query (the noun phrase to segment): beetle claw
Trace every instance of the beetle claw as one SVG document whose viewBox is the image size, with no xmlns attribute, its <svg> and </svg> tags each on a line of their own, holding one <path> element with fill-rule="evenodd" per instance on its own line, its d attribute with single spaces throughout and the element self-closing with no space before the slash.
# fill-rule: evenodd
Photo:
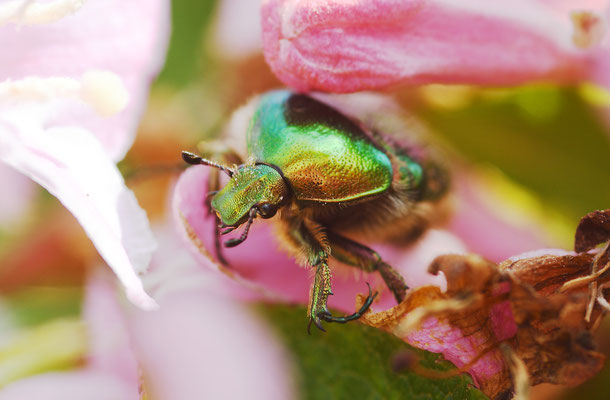
<svg viewBox="0 0 610 400">
<path fill-rule="evenodd" d="M 379 292 L 372 293 L 372 290 L 369 284 L 367 283 L 369 289 L 369 293 L 364 303 L 360 309 L 352 314 L 340 317 L 336 317 L 326 310 L 318 313 L 317 316 L 321 319 L 327 322 L 346 323 L 355 320 L 359 319 L 369 308 L 372 303 L 377 296 Z"/>
<path fill-rule="evenodd" d="M 308 325 L 307 331 L 310 336 L 311 334 L 310 329 L 313 322 L 315 324 L 317 328 L 323 332 L 327 332 L 326 331 L 323 327 L 319 318 L 310 318 Z"/>
</svg>

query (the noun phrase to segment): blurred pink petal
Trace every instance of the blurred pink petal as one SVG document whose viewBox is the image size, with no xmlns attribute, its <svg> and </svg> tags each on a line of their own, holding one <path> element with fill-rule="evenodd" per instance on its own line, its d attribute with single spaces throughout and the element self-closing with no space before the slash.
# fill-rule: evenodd
<svg viewBox="0 0 610 400">
<path fill-rule="evenodd" d="M 567 13 L 561 14 L 554 9 L 552 4 L 536 1 L 520 0 L 508 3 L 479 0 L 452 1 L 444 0 L 417 1 L 385 0 L 344 1 L 338 0 L 266 0 L 263 5 L 263 45 L 266 58 L 276 75 L 286 84 L 299 90 L 318 90 L 334 92 L 349 92 L 408 84 L 439 83 L 462 83 L 496 85 L 509 85 L 541 80 L 568 82 L 586 78 L 589 74 L 591 54 L 578 48 L 574 43 L 573 33 L 574 29 Z"/>
<path fill-rule="evenodd" d="M 228 278 L 203 269 L 177 241 L 175 235 L 162 228 L 156 232 L 162 239 L 160 249 L 155 254 L 150 273 L 146 277 L 147 288 L 158 297 L 161 308 L 155 311 L 143 311 L 120 302 L 115 286 L 105 270 L 97 270 L 89 280 L 83 312 L 88 329 L 90 346 L 85 367 L 79 371 L 43 374 L 20 380 L 0 390 L 0 400 L 50 399 L 69 400 L 73 399 L 114 400 L 138 398 L 141 387 L 151 399 L 269 399 L 288 400 L 296 397 L 290 360 L 273 334 L 244 304 L 227 297 L 225 289 L 233 284 Z"/>
<path fill-rule="evenodd" d="M 164 0 L 130 2 L 92 0 L 84 2 L 46 2 L 26 1 L 16 8 L 16 1 L 0 5 L 0 47 L 13 50 L 0 64 L 0 159 L 42 185 L 54 195 L 75 215 L 102 256 L 115 272 L 127 290 L 128 297 L 142 307 L 151 308 L 155 303 L 143 290 L 138 274 L 145 271 L 155 246 L 145 213 L 139 206 L 132 192 L 127 189 L 119 172 L 113 162 L 121 159 L 131 145 L 151 81 L 161 66 L 168 33 L 168 2 Z"/>
<path fill-rule="evenodd" d="M 0 229 L 6 228 L 7 229 L 11 227 L 25 216 L 25 214 L 29 211 L 36 194 L 36 185 L 29 179 L 12 168 L 6 165 L 0 164 L 0 181 L 6 189 L 7 193 L 0 197 Z"/>
<path fill-rule="evenodd" d="M 469 177 L 463 173 L 454 180 L 459 183 L 453 186 L 456 192 L 456 207 L 450 223 L 450 228 L 452 232 L 465 242 L 470 252 L 479 254 L 495 262 L 499 262 L 516 254 L 541 248 L 548 244 L 549 240 L 543 228 L 530 221 L 525 227 L 508 223 L 506 218 L 501 218 L 503 202 L 499 201 L 492 206 L 483 199 L 486 189 L 483 183 Z"/>
<path fill-rule="evenodd" d="M 163 63 L 169 30 L 169 2 L 165 0 L 137 0 L 126 2 L 118 0 L 87 0 L 74 14 L 66 16 L 55 22 L 33 26 L 21 26 L 17 23 L 0 25 L 0 48 L 11 50 L 0 57 L 0 83 L 7 79 L 15 81 L 29 77 L 47 78 L 52 77 L 78 78 L 91 69 L 109 71 L 118 75 L 129 93 L 130 101 L 123 111 L 109 118 L 102 117 L 81 101 L 69 100 L 56 100 L 46 104 L 49 109 L 44 123 L 47 128 L 62 126 L 78 126 L 88 130 L 96 135 L 111 158 L 115 161 L 121 160 L 133 142 L 139 120 L 148 96 L 148 87 Z M 0 4 L 0 15 L 9 8 L 10 4 Z M 28 1 L 34 8 L 40 1 Z M 0 109 L 3 100 L 0 95 Z"/>
<path fill-rule="evenodd" d="M 151 312 L 130 308 L 125 315 L 134 351 L 143 372 L 146 391 L 154 398 L 167 399 L 294 399 L 293 378 L 290 363 L 274 335 L 244 304 L 234 300 L 227 295 L 227 287 L 234 285 L 227 277 L 202 269 L 174 235 L 166 232 L 158 232 L 162 240 L 161 248 L 155 254 L 150 271 L 145 280 L 148 290 L 154 294 L 160 305 L 158 310 Z"/>
<path fill-rule="evenodd" d="M 260 0 L 223 0 L 218 2 L 216 13 L 216 20 L 214 24 L 213 41 L 213 47 L 223 58 L 232 59 L 236 59 L 245 58 L 255 54 L 260 53 L 262 45 L 261 40 Z"/>
<path fill-rule="evenodd" d="M 82 314 L 86 323 L 89 341 L 89 347 L 86 362 L 86 368 L 97 373 L 103 373 L 122 381 L 137 391 L 139 376 L 138 363 L 134 356 L 123 316 L 123 311 L 118 301 L 118 293 L 109 273 L 104 269 L 93 271 L 87 282 Z"/>
<path fill-rule="evenodd" d="M 122 177 L 95 137 L 88 132 L 78 128 L 52 128 L 44 130 L 34 122 L 15 112 L 0 122 L 0 159 L 40 184 L 59 199 L 81 224 L 100 253 L 124 285 L 130 299 L 141 307 L 152 308 L 155 302 L 144 292 L 138 273 L 145 271 L 155 245 L 145 212 L 140 208 L 132 192 L 126 188 Z"/>
<path fill-rule="evenodd" d="M 160 301 L 160 309 L 153 312 L 135 311 L 128 317 L 135 351 L 145 375 L 146 390 L 155 398 L 170 399 L 224 398 L 229 399 L 292 399 L 290 369 L 271 333 L 244 308 L 233 301 L 201 291 L 187 291 L 176 293 Z"/>
<path fill-rule="evenodd" d="M 596 83 L 603 86 L 607 89 L 610 88 L 610 32 L 609 34 L 610 26 L 610 5 L 607 1 L 605 10 L 600 10 L 599 16 L 604 19 L 604 23 L 606 29 L 606 33 L 600 45 L 596 50 L 596 54 L 593 63 L 593 78 Z"/>
<path fill-rule="evenodd" d="M 55 400 L 132 400 L 138 398 L 137 387 L 128 385 L 112 376 L 92 371 L 76 371 L 72 372 L 59 372 L 42 374 L 19 380 L 3 388 L 0 392 L 0 400 L 32 400 L 36 399 Z"/>
</svg>

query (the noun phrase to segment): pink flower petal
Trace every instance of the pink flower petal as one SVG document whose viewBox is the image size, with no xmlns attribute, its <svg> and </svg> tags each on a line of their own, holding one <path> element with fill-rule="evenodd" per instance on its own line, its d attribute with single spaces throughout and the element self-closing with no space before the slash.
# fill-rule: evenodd
<svg viewBox="0 0 610 400">
<path fill-rule="evenodd" d="M 148 94 L 148 86 L 162 65 L 166 48 L 169 26 L 169 2 L 165 0 L 137 0 L 126 2 L 118 0 L 88 0 L 78 11 L 54 23 L 32 26 L 21 26 L 14 24 L 0 26 L 0 48 L 10 50 L 0 60 L 0 82 L 8 79 L 17 80 L 32 76 L 41 77 L 79 77 L 88 70 L 102 70 L 114 72 L 120 76 L 130 95 L 130 102 L 125 110 L 109 118 L 102 118 L 88 106 L 77 101 L 54 102 L 52 116 L 46 123 L 49 128 L 57 126 L 79 126 L 85 128 L 96 135 L 112 159 L 118 161 L 123 157 L 133 142 L 141 113 L 144 108 Z"/>
<path fill-rule="evenodd" d="M 80 223 L 102 256 L 114 271 L 127 290 L 128 297 L 135 303 L 146 308 L 154 307 L 154 302 L 144 291 L 138 273 L 145 271 L 150 260 L 150 256 L 156 245 L 148 224 L 146 214 L 139 206 L 132 192 L 126 188 L 120 172 L 110 160 L 97 139 L 87 131 L 77 128 L 51 128 L 45 130 L 39 126 L 35 118 L 29 120 L 17 111 L 4 115 L 4 122 L 0 121 L 0 159 L 37 182 L 58 198 Z"/>
<path fill-rule="evenodd" d="M 451 231 L 467 244 L 469 251 L 479 254 L 495 262 L 499 262 L 515 254 L 533 250 L 548 246 L 549 240 L 543 229 L 532 222 L 523 227 L 508 223 L 506 218 L 501 218 L 503 204 L 499 201 L 494 207 L 490 207 L 489 201 L 485 202 L 483 198 L 485 189 L 481 183 L 471 179 L 463 174 L 454 180 L 460 184 L 453 185 L 457 193 L 455 211 L 450 224 Z"/>
<path fill-rule="evenodd" d="M 606 6 L 605 10 L 600 10 L 598 15 L 603 19 L 604 28 L 606 29 L 606 33 L 600 45 L 596 50 L 593 65 L 593 78 L 596 83 L 603 86 L 607 89 L 610 88 L 610 33 L 607 31 L 610 30 L 610 2 L 605 1 Z"/>
<path fill-rule="evenodd" d="M 137 275 L 145 270 L 155 245 L 145 213 L 138 205 L 133 193 L 127 189 L 119 172 L 112 162 L 122 158 L 133 141 L 139 116 L 145 102 L 150 81 L 161 65 L 167 39 L 168 23 L 167 0 L 138 0 L 130 2 L 90 0 L 80 7 L 65 8 L 70 12 L 56 15 L 51 4 L 23 3 L 22 15 L 3 19 L 0 23 L 23 20 L 28 24 L 36 8 L 38 26 L 21 26 L 12 23 L 0 27 L 0 47 L 12 50 L 0 66 L 0 98 L 0 158 L 49 190 L 75 215 L 101 254 L 125 286 L 131 300 L 143 307 L 154 307 L 154 302 L 144 291 Z M 16 3 L 0 4 L 0 14 L 13 10 Z"/>
<path fill-rule="evenodd" d="M 147 391 L 153 394 L 154 398 L 169 399 L 223 398 L 232 399 L 292 399 L 290 370 L 271 333 L 256 320 L 239 304 L 201 291 L 190 291 L 183 293 L 176 293 L 160 301 L 160 310 L 152 312 L 134 311 L 129 320 L 135 351 L 145 374 Z"/>
<path fill-rule="evenodd" d="M 318 90 L 336 92 L 348 92 L 389 87 L 402 84 L 443 83 L 463 83 L 501 85 L 519 84 L 535 80 L 552 80 L 567 82 L 586 77 L 588 73 L 588 55 L 573 44 L 573 30 L 568 15 L 556 13 L 551 6 L 536 1 L 520 0 L 507 3 L 482 0 L 466 0 L 458 2 L 445 0 L 416 1 L 386 0 L 345 1 L 339 0 L 269 0 L 263 3 L 263 48 L 268 62 L 278 77 L 286 84 L 300 90 Z"/>
<path fill-rule="evenodd" d="M 164 240 L 151 265 L 151 271 L 146 278 L 147 287 L 159 301 L 160 308 L 152 312 L 146 312 L 132 308 L 125 315 L 135 353 L 143 372 L 145 389 L 153 398 L 168 399 L 294 399 L 294 390 L 290 364 L 274 336 L 243 304 L 228 297 L 226 291 L 229 279 L 224 276 L 202 269 L 183 246 L 170 234 L 160 233 Z"/>
<path fill-rule="evenodd" d="M 412 332 L 401 338 L 406 342 L 415 347 L 436 353 L 442 353 L 445 358 L 453 363 L 458 367 L 462 367 L 473 359 L 485 346 L 488 339 L 482 334 L 475 334 L 467 336 L 459 329 L 454 327 L 447 323 L 439 321 L 437 318 L 428 318 L 417 331 Z M 488 353 L 475 363 L 469 371 L 475 382 L 479 386 L 479 380 L 483 380 L 496 374 L 504 369 L 504 362 L 501 353 L 496 350 Z"/>
<path fill-rule="evenodd" d="M 254 54 L 260 53 L 262 45 L 261 38 L 260 1 L 254 0 L 221 0 L 218 5 L 214 31 L 213 34 L 213 45 L 215 50 L 223 57 L 229 59 L 236 59 L 245 58 Z"/>
<path fill-rule="evenodd" d="M 0 180 L 5 188 L 10 188 L 10 195 L 6 195 L 0 196 L 0 228 L 9 228 L 17 222 L 28 212 L 36 194 L 36 185 L 29 179 L 8 166 L 0 164 Z"/>
<path fill-rule="evenodd" d="M 19 380 L 3 388 L 0 392 L 0 400 L 28 400 L 32 399 L 61 400 L 85 399 L 90 400 L 130 400 L 138 398 L 137 387 L 128 385 L 112 376 L 91 371 L 79 371 L 75 372 L 59 372 L 42 374 Z"/>
<path fill-rule="evenodd" d="M 123 316 L 123 311 L 118 301 L 116 286 L 106 268 L 94 271 L 88 280 L 86 287 L 85 298 L 83 306 L 83 317 L 87 326 L 89 347 L 86 359 L 86 369 L 116 377 L 134 388 L 138 388 L 139 372 L 138 363 L 134 356 Z"/>
</svg>

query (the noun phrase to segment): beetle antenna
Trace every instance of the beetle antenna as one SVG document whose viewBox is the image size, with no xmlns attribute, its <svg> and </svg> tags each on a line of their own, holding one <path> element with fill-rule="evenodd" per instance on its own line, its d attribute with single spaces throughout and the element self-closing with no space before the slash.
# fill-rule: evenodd
<svg viewBox="0 0 610 400">
<path fill-rule="evenodd" d="M 224 246 L 229 248 L 234 247 L 240 244 L 244 241 L 246 240 L 250 228 L 256 215 L 256 209 L 252 208 L 249 214 L 249 218 L 247 222 L 246 226 L 242 234 L 239 238 L 235 238 L 227 240 L 224 244 Z"/>
<path fill-rule="evenodd" d="M 189 164 L 196 165 L 204 165 L 216 168 L 226 173 L 231 177 L 236 172 L 230 168 L 215 162 L 205 159 L 193 153 L 185 151 L 182 151 L 182 157 L 185 162 Z"/>
</svg>

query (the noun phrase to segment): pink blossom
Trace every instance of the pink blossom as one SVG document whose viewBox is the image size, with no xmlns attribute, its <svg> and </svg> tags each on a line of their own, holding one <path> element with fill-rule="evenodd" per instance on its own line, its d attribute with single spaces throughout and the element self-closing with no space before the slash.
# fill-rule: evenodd
<svg viewBox="0 0 610 400">
<path fill-rule="evenodd" d="M 155 232 L 160 240 L 160 246 L 153 257 L 149 274 L 144 279 L 147 289 L 159 303 L 159 310 L 145 311 L 120 301 L 115 286 L 107 273 L 100 269 L 90 278 L 86 290 L 83 316 L 88 326 L 89 346 L 84 367 L 75 371 L 47 373 L 22 379 L 7 386 L 0 393 L 0 400 L 27 399 L 31 398 L 117 400 L 137 398 L 143 390 L 149 397 L 161 399 L 189 399 L 212 398 L 235 399 L 276 399 L 281 400 L 295 398 L 290 361 L 272 332 L 240 302 L 229 296 L 227 291 L 235 284 L 226 277 L 211 273 L 201 267 L 177 241 L 174 233 L 161 228 Z"/>
<path fill-rule="evenodd" d="M 6 165 L 0 164 L 0 181 L 6 187 L 11 189 L 11 196 L 0 196 L 0 229 L 4 229 L 12 227 L 17 221 L 20 221 L 29 210 L 36 193 L 35 186 L 29 179 Z"/>
<path fill-rule="evenodd" d="M 0 396 L 0 400 L 21 400 L 42 398 L 52 400 L 80 399 L 103 400 L 130 400 L 136 398 L 137 392 L 131 387 L 111 376 L 105 374 L 88 371 L 78 371 L 76 372 L 55 372 L 32 376 L 18 381 L 3 388 Z"/>
<path fill-rule="evenodd" d="M 228 59 L 237 59 L 260 53 L 262 45 L 261 40 L 260 0 L 223 0 L 218 3 L 212 38 L 212 45 L 214 50 L 222 57 Z"/>
<path fill-rule="evenodd" d="M 126 188 L 122 177 L 114 163 L 123 157 L 133 141 L 140 114 L 144 107 L 150 82 L 161 66 L 168 32 L 168 4 L 165 0 L 128 2 L 95 0 L 85 1 L 56 0 L 52 2 L 13 1 L 0 5 L 0 48 L 9 49 L 0 63 L 0 159 L 40 184 L 59 199 L 77 218 L 100 253 L 126 287 L 129 298 L 143 307 L 154 307 L 154 302 L 143 290 L 138 274 L 146 269 L 155 246 L 145 213 L 139 206 L 132 192 Z"/>
<path fill-rule="evenodd" d="M 460 83 L 494 85 L 512 85 L 535 81 L 571 82 L 592 78 L 607 84 L 608 48 L 599 47 L 605 24 L 607 1 L 593 0 L 584 3 L 522 0 L 510 2 L 427 0 L 408 1 L 390 0 L 343 1 L 339 0 L 266 0 L 262 7 L 263 45 L 266 59 L 277 76 L 287 85 L 302 91 L 318 90 L 333 92 L 350 92 L 412 84 L 437 83 Z"/>
<path fill-rule="evenodd" d="M 144 381 L 149 391 L 162 399 L 169 398 L 290 399 L 295 397 L 290 361 L 273 333 L 239 301 L 231 295 L 237 284 L 226 277 L 212 272 L 209 268 L 203 268 L 192 256 L 172 229 L 164 228 L 156 231 L 160 241 L 160 249 L 155 253 L 149 274 L 144 279 L 147 288 L 159 303 L 160 309 L 150 313 L 130 306 L 125 314 L 126 325 L 130 335 L 133 350 L 145 376 Z"/>
</svg>

